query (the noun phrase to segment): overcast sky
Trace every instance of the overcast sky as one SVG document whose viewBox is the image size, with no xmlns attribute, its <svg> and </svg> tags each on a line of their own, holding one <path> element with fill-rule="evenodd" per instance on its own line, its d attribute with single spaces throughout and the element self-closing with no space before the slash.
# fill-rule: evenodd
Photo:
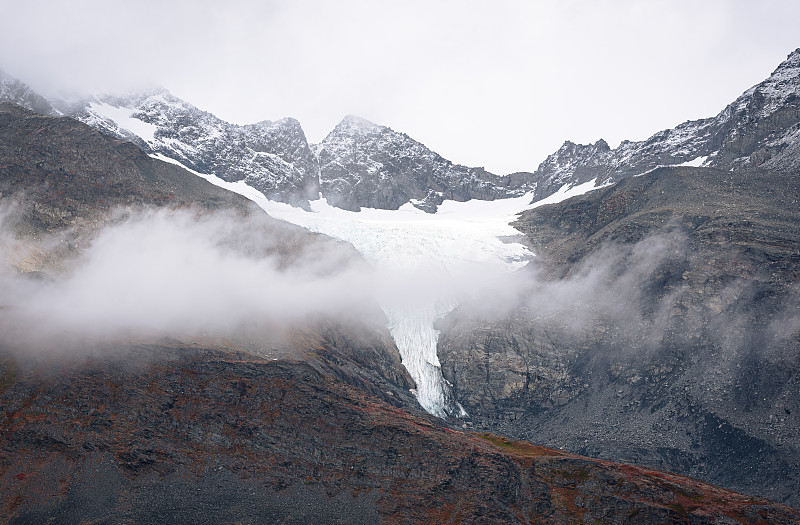
<svg viewBox="0 0 800 525">
<path fill-rule="evenodd" d="M 640 140 L 687 120 L 714 115 L 745 90 L 768 76 L 787 54 L 800 46 L 800 2 L 792 0 L 537 1 L 336 0 L 228 1 L 0 0 L 0 68 L 40 89 L 62 88 L 113 91 L 155 83 L 206 111 L 238 124 L 293 116 L 301 121 L 310 142 L 319 142 L 345 114 L 355 114 L 406 133 L 453 161 L 498 172 L 532 171 L 567 139 L 584 144 L 605 138 L 613 148 L 623 139 Z"/>
</svg>

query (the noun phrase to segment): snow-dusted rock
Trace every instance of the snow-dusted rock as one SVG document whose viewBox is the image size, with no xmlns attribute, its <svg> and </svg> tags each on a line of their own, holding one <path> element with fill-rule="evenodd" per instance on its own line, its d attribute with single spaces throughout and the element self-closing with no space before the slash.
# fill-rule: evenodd
<svg viewBox="0 0 800 525">
<path fill-rule="evenodd" d="M 9 75 L 0 68 L 0 102 L 10 102 L 34 111 L 41 114 L 55 116 L 59 114 L 44 97 L 32 90 L 28 85 Z"/>
<path fill-rule="evenodd" d="M 623 141 L 617 148 L 611 149 L 602 139 L 593 145 L 577 145 L 568 141 L 556 152 L 547 157 L 536 170 L 533 180 L 538 182 L 535 199 L 544 198 L 566 184 L 580 184 L 595 178 L 600 182 L 614 181 L 648 172 L 660 166 L 675 165 L 693 165 L 735 170 L 759 167 L 782 170 L 790 169 L 800 161 L 800 147 L 797 142 L 800 137 L 800 48 L 791 53 L 766 80 L 749 89 L 715 117 L 686 122 L 673 128 L 659 132 L 646 140 L 637 142 Z"/>
<path fill-rule="evenodd" d="M 332 205 L 355 212 L 362 207 L 386 209 L 396 209 L 408 202 L 425 211 L 434 211 L 443 200 L 467 201 L 473 198 L 487 200 L 523 195 L 530 190 L 529 178 L 522 176 L 497 176 L 483 169 L 454 164 L 407 135 L 354 116 L 346 116 L 317 147 L 320 165 L 320 181 L 323 194 Z"/>
<path fill-rule="evenodd" d="M 242 180 L 271 198 L 297 205 L 307 205 L 308 200 L 318 197 L 317 168 L 316 159 L 309 147 L 299 123 L 292 118 L 274 122 L 266 121 L 243 126 L 231 124 L 176 97 L 165 90 L 159 89 L 122 96 L 105 95 L 91 98 L 65 108 L 65 113 L 94 127 L 133 142 L 149 153 L 160 154 L 173 159 L 198 172 L 212 174 L 228 181 Z"/>
</svg>

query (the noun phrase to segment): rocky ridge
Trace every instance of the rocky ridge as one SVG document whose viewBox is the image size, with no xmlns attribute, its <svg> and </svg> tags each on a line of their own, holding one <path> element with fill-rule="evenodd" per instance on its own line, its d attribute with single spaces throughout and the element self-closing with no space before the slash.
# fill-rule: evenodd
<svg viewBox="0 0 800 525">
<path fill-rule="evenodd" d="M 643 141 L 624 141 L 616 148 L 612 149 L 601 139 L 594 144 L 586 145 L 575 144 L 569 141 L 543 161 L 534 173 L 532 180 L 538 182 L 535 201 L 553 193 L 565 184 L 576 185 L 597 178 L 598 182 L 615 181 L 645 173 L 660 166 L 689 164 L 727 170 L 736 170 L 756 168 L 783 170 L 792 169 L 800 158 L 797 142 L 800 137 L 800 48 L 791 53 L 766 80 L 749 89 L 714 117 L 684 123 L 672 129 L 664 130 Z"/>
<path fill-rule="evenodd" d="M 46 99 L 34 91 L 26 84 L 12 77 L 0 69 L 0 102 L 11 102 L 41 114 L 55 116 L 60 113 L 52 107 Z"/>
<path fill-rule="evenodd" d="M 395 209 L 408 202 L 431 213 L 444 199 L 467 200 L 474 198 L 487 200 L 522 195 L 533 188 L 526 172 L 499 177 L 480 168 L 472 168 L 452 163 L 406 135 L 353 116 L 345 117 L 319 145 L 309 146 L 299 121 L 289 118 L 240 126 L 228 123 L 160 89 L 123 95 L 104 95 L 81 98 L 47 100 L 18 80 L 0 72 L 0 100 L 15 103 L 44 114 L 70 116 L 116 137 L 131 141 L 148 153 L 168 157 L 199 173 L 213 174 L 229 182 L 242 180 L 272 199 L 304 207 L 321 194 L 333 205 L 355 211 L 363 207 Z"/>
<path fill-rule="evenodd" d="M 307 206 L 309 201 L 319 197 L 318 163 L 297 120 L 288 118 L 273 122 L 267 121 L 241 126 L 229 123 L 195 107 L 163 89 L 157 89 L 121 95 L 108 95 L 46 99 L 18 80 L 0 71 L 0 100 L 17 104 L 42 114 L 70 116 L 112 136 L 132 142 L 148 154 L 165 156 L 201 173 L 213 174 L 229 182 L 242 180 L 271 198 L 296 205 Z"/>
<path fill-rule="evenodd" d="M 300 123 L 293 119 L 285 119 L 275 122 L 265 121 L 243 126 L 231 124 L 197 108 L 163 90 L 157 90 L 124 97 L 108 96 L 97 97 L 66 108 L 65 114 L 111 134 L 132 141 L 148 153 L 161 155 L 173 159 L 198 172 L 212 174 L 230 182 L 241 180 L 270 197 L 297 205 L 307 205 L 308 200 L 317 198 L 319 191 L 316 160 L 308 145 Z"/>
</svg>

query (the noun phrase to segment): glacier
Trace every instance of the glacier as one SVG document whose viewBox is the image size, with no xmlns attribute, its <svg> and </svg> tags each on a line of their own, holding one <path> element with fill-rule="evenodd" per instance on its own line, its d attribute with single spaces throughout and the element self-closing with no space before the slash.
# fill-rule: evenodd
<svg viewBox="0 0 800 525">
<path fill-rule="evenodd" d="M 520 235 L 509 224 L 518 212 L 527 207 L 531 197 L 526 196 L 498 201 L 471 201 L 464 203 L 445 201 L 436 214 L 426 213 L 407 203 L 398 210 L 363 209 L 358 213 L 331 207 L 324 198 L 311 202 L 311 212 L 273 201 L 266 201 L 262 207 L 272 216 L 352 244 L 376 270 L 380 284 L 375 291 L 379 303 L 389 321 L 389 330 L 400 352 L 404 366 L 417 384 L 416 396 L 421 406 L 429 412 L 440 417 L 464 417 L 466 413 L 452 398 L 449 386 L 442 376 L 436 349 L 438 333 L 434 326 L 435 320 L 450 311 L 469 294 L 480 293 L 480 285 L 475 278 L 480 275 L 480 282 L 488 286 L 493 276 L 521 268 L 533 255 L 519 242 L 504 242 L 500 238 Z"/>
<path fill-rule="evenodd" d="M 520 268 L 533 258 L 534 254 L 520 242 L 522 234 L 510 225 L 522 211 L 546 204 L 554 203 L 598 188 L 593 181 L 577 185 L 566 185 L 546 199 L 531 204 L 532 194 L 491 201 L 473 200 L 462 202 L 445 200 L 434 214 L 424 212 L 408 203 L 396 210 L 362 208 L 358 213 L 333 207 L 323 198 L 310 202 L 310 211 L 268 199 L 259 191 L 247 185 L 245 181 L 227 182 L 215 176 L 188 170 L 216 185 L 243 195 L 256 203 L 271 216 L 352 244 L 376 270 L 379 284 L 375 290 L 376 298 L 388 319 L 390 332 L 401 355 L 403 364 L 417 385 L 415 394 L 421 406 L 430 413 L 439 417 L 467 417 L 466 412 L 453 398 L 449 384 L 442 375 L 437 353 L 438 332 L 434 326 L 436 319 L 448 313 L 460 303 L 485 291 L 491 290 L 503 276 Z M 156 153 L 155 158 L 186 167 L 173 159 Z"/>
</svg>

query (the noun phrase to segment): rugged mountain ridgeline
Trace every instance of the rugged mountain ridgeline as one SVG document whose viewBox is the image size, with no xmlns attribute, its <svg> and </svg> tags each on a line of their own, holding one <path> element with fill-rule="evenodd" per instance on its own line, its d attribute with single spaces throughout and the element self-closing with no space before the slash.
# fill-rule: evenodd
<svg viewBox="0 0 800 525">
<path fill-rule="evenodd" d="M 0 71 L 0 101 L 10 101 L 46 115 L 69 115 L 107 133 L 134 142 L 146 152 L 164 155 L 200 172 L 215 175 L 227 181 L 243 180 L 273 199 L 304 206 L 321 192 L 333 205 L 352 210 L 368 207 L 395 209 L 408 202 L 431 213 L 442 200 L 496 199 L 533 192 L 535 201 L 554 193 L 565 184 L 574 185 L 595 179 L 612 182 L 649 171 L 659 166 L 689 163 L 722 169 L 744 169 L 762 166 L 768 169 L 789 170 L 800 154 L 797 144 L 800 121 L 800 50 L 795 51 L 765 81 L 750 89 L 715 117 L 685 123 L 639 142 L 624 141 L 613 150 L 601 139 L 591 146 L 567 142 L 556 152 L 546 158 L 534 172 L 497 176 L 484 170 L 453 164 L 404 134 L 356 117 L 347 117 L 317 146 L 309 146 L 299 122 L 290 118 L 274 122 L 266 121 L 244 126 L 230 124 L 162 90 L 119 96 L 106 95 L 65 101 L 57 98 L 47 100 L 22 82 Z"/>
<path fill-rule="evenodd" d="M 301 326 L 265 325 L 240 332 L 129 340 L 54 339 L 36 348 L 15 341 L 4 328 L 0 348 L 0 503 L 2 523 L 62 522 L 278 522 L 405 523 L 456 522 L 486 523 L 659 522 L 799 522 L 797 511 L 674 475 L 580 457 L 494 436 L 454 431 L 441 421 L 419 411 L 407 390 L 413 387 L 384 328 L 370 317 L 368 304 L 356 320 L 307 319 Z M 13 237 L 4 239 L 3 258 L 21 277 L 34 272 L 36 281 L 57 283 L 70 272 L 68 262 L 89 246 L 116 206 L 125 211 L 139 206 L 192 207 L 201 216 L 233 210 L 242 227 L 270 240 L 263 255 L 277 254 L 286 268 L 300 263 L 321 250 L 347 249 L 323 237 L 274 221 L 239 198 L 173 165 L 150 158 L 135 146 L 102 134 L 73 119 L 42 116 L 9 104 L 0 106 L 0 174 L 4 205 L 16 198 L 18 208 L 4 219 L 13 221 Z M 0 309 L 2 324 L 15 318 L 13 303 Z M 41 242 L 47 238 L 69 239 L 68 247 Z"/>
<path fill-rule="evenodd" d="M 445 378 L 453 384 L 454 397 L 467 411 L 477 427 L 595 457 L 622 459 L 694 476 L 723 486 L 798 505 L 800 490 L 800 324 L 800 271 L 800 234 L 797 229 L 800 180 L 797 173 L 666 167 L 563 202 L 524 212 L 514 226 L 523 232 L 538 256 L 520 277 L 517 305 L 501 315 L 488 315 L 472 305 L 464 305 L 442 322 L 438 352 Z"/>
<path fill-rule="evenodd" d="M 10 101 L 46 115 L 69 115 L 107 133 L 134 142 L 144 151 L 169 157 L 194 170 L 230 181 L 243 180 L 272 199 L 303 206 L 321 194 L 336 206 L 353 211 L 365 207 L 395 209 L 408 202 L 430 213 L 445 199 L 459 200 L 504 198 L 532 192 L 535 200 L 547 197 L 565 185 L 575 185 L 596 179 L 600 182 L 612 182 L 647 172 L 660 166 L 686 164 L 736 170 L 760 167 L 779 170 L 791 169 L 800 154 L 797 144 L 800 134 L 800 49 L 792 53 L 766 80 L 750 89 L 714 117 L 685 123 L 638 142 L 625 141 L 612 150 L 602 138 L 594 144 L 582 145 L 567 141 L 559 150 L 546 158 L 532 174 L 526 172 L 500 176 L 450 162 L 406 135 L 349 115 L 318 145 L 308 145 L 299 121 L 289 118 L 274 122 L 266 121 L 244 126 L 230 124 L 162 90 L 119 96 L 106 95 L 68 100 L 43 98 L 23 83 L 0 71 L 0 101 Z"/>
<path fill-rule="evenodd" d="M 533 174 L 532 180 L 536 185 L 536 197 L 542 198 L 553 193 L 565 184 L 583 183 L 596 178 L 600 181 L 617 181 L 630 176 L 640 175 L 660 166 L 688 163 L 726 170 L 736 170 L 758 168 L 786 171 L 796 170 L 800 155 L 800 48 L 791 53 L 769 78 L 745 92 L 715 117 L 684 123 L 672 129 L 662 131 L 642 142 L 623 141 L 617 148 L 611 149 L 603 139 L 592 145 L 580 145 L 567 141 L 558 151 L 547 157 Z"/>
<path fill-rule="evenodd" d="M 43 114 L 71 116 L 109 134 L 136 143 L 144 152 L 165 156 L 201 173 L 215 175 L 229 182 L 242 180 L 272 199 L 305 207 L 321 193 L 333 205 L 350 210 L 368 207 L 396 209 L 407 202 L 432 213 L 444 199 L 467 200 L 474 198 L 489 200 L 523 194 L 532 189 L 529 172 L 499 177 L 480 168 L 471 168 L 450 162 L 406 135 L 356 117 L 346 116 L 320 144 L 310 147 L 298 120 L 288 118 L 274 122 L 266 121 L 242 126 L 231 124 L 197 108 L 162 89 L 121 96 L 104 95 L 66 100 L 55 98 L 48 101 L 21 82 L 0 71 L 0 100 L 18 104 Z"/>
</svg>

